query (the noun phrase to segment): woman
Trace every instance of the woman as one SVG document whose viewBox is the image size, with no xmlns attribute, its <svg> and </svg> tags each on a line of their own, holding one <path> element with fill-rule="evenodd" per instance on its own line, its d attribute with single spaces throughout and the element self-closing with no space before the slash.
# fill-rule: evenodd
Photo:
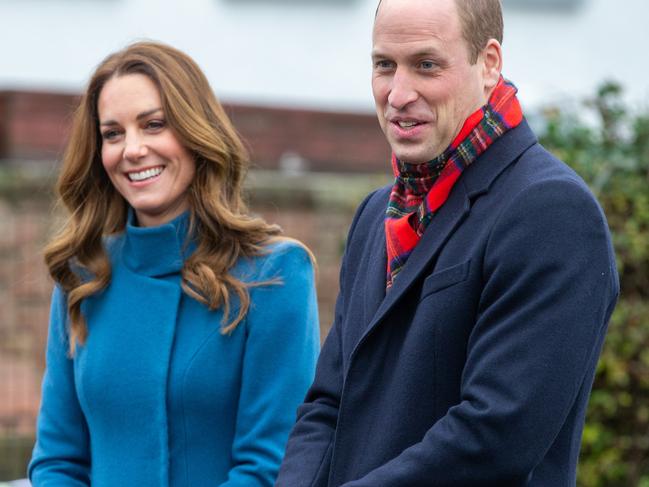
<svg viewBox="0 0 649 487">
<path fill-rule="evenodd" d="M 242 199 L 242 182 L 248 162 L 242 144 L 200 69 L 187 55 L 165 45 L 143 41 L 105 58 L 93 75 L 75 117 L 57 187 L 61 200 L 71 215 L 62 232 L 46 248 L 46 262 L 55 281 L 41 409 L 38 422 L 37 437 L 29 472 L 33 485 L 152 486 L 272 486 L 296 409 L 312 379 L 318 347 L 317 315 L 311 255 L 300 243 L 279 237 L 279 228 L 249 215 Z"/>
</svg>

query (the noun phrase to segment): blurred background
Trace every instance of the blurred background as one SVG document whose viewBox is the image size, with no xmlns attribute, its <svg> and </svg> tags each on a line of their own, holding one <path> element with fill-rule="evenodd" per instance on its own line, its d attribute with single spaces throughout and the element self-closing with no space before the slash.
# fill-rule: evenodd
<svg viewBox="0 0 649 487">
<path fill-rule="evenodd" d="M 190 54 L 200 65 L 251 150 L 253 165 L 247 188 L 251 207 L 269 220 L 280 224 L 288 235 L 301 239 L 314 251 L 320 267 L 319 288 L 321 331 L 323 340 L 330 326 L 337 287 L 338 266 L 354 208 L 368 191 L 389 181 L 389 150 L 375 118 L 370 86 L 371 29 L 377 0 L 0 0 L 0 481 L 22 477 L 31 452 L 43 369 L 51 281 L 42 260 L 41 247 L 61 221 L 61 212 L 53 207 L 52 187 L 76 102 L 91 72 L 103 57 L 137 39 L 164 41 Z M 649 487 L 649 63 L 647 59 L 649 4 L 646 0 L 505 0 L 504 75 L 516 83 L 526 115 L 546 146 L 585 177 L 605 209 L 613 235 L 622 282 L 622 298 L 615 313 L 598 371 L 584 435 L 578 482 L 581 487 Z"/>
</svg>

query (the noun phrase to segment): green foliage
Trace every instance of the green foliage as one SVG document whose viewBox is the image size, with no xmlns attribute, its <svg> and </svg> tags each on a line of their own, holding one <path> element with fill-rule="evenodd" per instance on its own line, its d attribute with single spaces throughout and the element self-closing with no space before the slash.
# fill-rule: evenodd
<svg viewBox="0 0 649 487">
<path fill-rule="evenodd" d="M 2 434 L 0 437 L 0 486 L 2 481 L 15 479 L 25 477 L 26 473 L 26 467 L 29 461 L 34 442 L 33 437 L 24 437 Z"/>
<path fill-rule="evenodd" d="M 601 86 L 593 100 L 585 102 L 582 117 L 553 108 L 545 111 L 546 131 L 541 140 L 546 147 L 571 166 L 587 181 L 603 206 L 612 232 L 621 284 L 621 297 L 613 316 L 596 376 L 584 431 L 578 479 L 580 487 L 649 487 L 649 114 L 647 110 L 633 112 L 623 104 L 621 86 L 610 82 Z"/>
</svg>

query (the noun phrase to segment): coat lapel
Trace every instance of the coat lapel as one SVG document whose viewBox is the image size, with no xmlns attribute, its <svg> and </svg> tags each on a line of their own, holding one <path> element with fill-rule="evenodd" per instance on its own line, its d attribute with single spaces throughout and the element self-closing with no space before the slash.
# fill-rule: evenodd
<svg viewBox="0 0 649 487">
<path fill-rule="evenodd" d="M 457 183 L 448 200 L 435 216 L 426 230 L 401 271 L 397 276 L 392 286 L 379 306 L 360 340 L 359 345 L 367 334 L 379 323 L 381 319 L 399 300 L 417 278 L 427 269 L 427 264 L 435 258 L 445 242 L 459 224 L 469 212 L 469 200 L 463 185 Z M 384 268 L 381 277 L 381 285 L 385 290 L 386 272 Z M 381 244 L 385 247 L 385 238 Z M 385 257 L 382 263 L 385 264 Z"/>
<path fill-rule="evenodd" d="M 371 254 L 382 258 L 371 259 L 368 276 L 368 306 L 377 306 L 376 311 L 355 348 L 352 356 L 364 341 L 366 336 L 378 325 L 389 310 L 391 310 L 412 285 L 437 257 L 445 243 L 469 213 L 472 201 L 479 195 L 487 192 L 495 179 L 526 150 L 536 143 L 536 138 L 524 120 L 518 127 L 506 133 L 491 146 L 478 161 L 468 168 L 453 189 L 448 199 L 432 220 L 401 271 L 397 276 L 391 289 L 385 295 L 385 235 L 381 221 L 380 243 L 383 248 L 381 255 L 375 241 Z M 377 290 L 376 281 L 382 286 L 382 293 Z M 382 267 L 379 273 L 379 262 Z"/>
<path fill-rule="evenodd" d="M 367 272 L 366 277 L 366 284 L 364 306 L 364 323 L 369 323 L 372 319 L 386 295 L 386 288 L 385 288 L 387 268 L 387 260 L 385 238 L 385 230 L 383 222 L 384 217 L 382 214 L 375 224 L 376 231 L 373 240 L 370 244 L 370 250 L 367 257 L 368 261 L 366 266 Z"/>
</svg>

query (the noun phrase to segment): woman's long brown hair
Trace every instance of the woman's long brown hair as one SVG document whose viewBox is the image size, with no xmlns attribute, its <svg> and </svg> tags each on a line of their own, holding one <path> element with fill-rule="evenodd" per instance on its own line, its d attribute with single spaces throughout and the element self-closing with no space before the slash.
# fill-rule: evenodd
<svg viewBox="0 0 649 487">
<path fill-rule="evenodd" d="M 81 301 L 105 288 L 111 280 L 111 265 L 103 244 L 105 236 L 123 231 L 126 223 L 127 203 L 112 185 L 102 166 L 97 103 L 102 88 L 110 78 L 132 74 L 141 74 L 150 78 L 158 88 L 167 122 L 182 143 L 195 157 L 196 175 L 189 189 L 191 223 L 198 248 L 184 264 L 182 272 L 182 289 L 212 310 L 224 306 L 223 333 L 230 333 L 246 315 L 250 302 L 248 287 L 229 272 L 241 256 L 251 256 L 261 253 L 265 244 L 280 234 L 279 228 L 249 214 L 242 197 L 242 185 L 249 162 L 246 150 L 201 70 L 189 56 L 171 47 L 155 42 L 137 42 L 106 58 L 94 72 L 74 117 L 70 139 L 66 148 L 56 188 L 60 201 L 70 214 L 63 229 L 45 248 L 45 260 L 52 277 L 67 294 L 67 303 L 70 320 L 70 355 L 74 354 L 76 345 L 85 343 L 89 331 L 81 311 Z M 232 294 L 238 297 L 240 306 L 236 317 L 228 317 Z"/>
</svg>

